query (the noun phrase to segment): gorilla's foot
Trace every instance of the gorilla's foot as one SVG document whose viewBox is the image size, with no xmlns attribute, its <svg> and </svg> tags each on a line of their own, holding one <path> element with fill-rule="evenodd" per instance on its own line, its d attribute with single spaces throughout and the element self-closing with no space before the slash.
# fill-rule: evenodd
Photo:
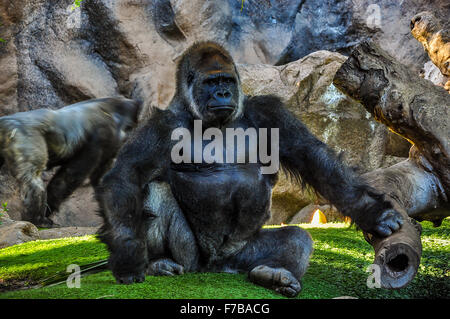
<svg viewBox="0 0 450 319">
<path fill-rule="evenodd" d="M 294 297 L 301 291 L 301 287 L 300 283 L 294 276 L 291 272 L 283 268 L 272 268 L 264 265 L 260 265 L 252 269 L 249 274 L 249 279 L 254 283 L 270 289 L 272 289 L 281 294 L 288 297 Z"/>
<path fill-rule="evenodd" d="M 184 267 L 178 264 L 172 260 L 168 258 L 163 258 L 150 262 L 147 272 L 148 275 L 159 276 L 168 276 L 179 275 L 184 273 Z"/>
<path fill-rule="evenodd" d="M 125 285 L 136 283 L 141 283 L 145 281 L 145 274 L 143 273 L 139 274 L 131 275 L 120 276 L 116 276 L 116 279 L 117 283 L 122 284 L 127 284 Z"/>
</svg>

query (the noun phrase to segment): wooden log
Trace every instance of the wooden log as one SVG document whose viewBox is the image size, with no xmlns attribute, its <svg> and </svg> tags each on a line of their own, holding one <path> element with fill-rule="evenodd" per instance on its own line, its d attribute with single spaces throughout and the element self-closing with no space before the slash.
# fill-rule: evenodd
<svg viewBox="0 0 450 319">
<path fill-rule="evenodd" d="M 432 169 L 428 170 L 423 169 L 423 166 L 427 165 L 426 160 L 417 152 L 415 147 L 411 147 L 410 158 L 404 161 L 387 168 L 377 169 L 363 175 L 366 179 L 368 183 L 388 196 L 391 200 L 396 202 L 405 210 L 407 215 L 419 221 L 427 220 L 433 222 L 435 227 L 440 226 L 443 219 L 448 216 L 449 211 L 444 190 L 440 180 L 432 173 Z"/>
<path fill-rule="evenodd" d="M 337 72 L 333 82 L 344 93 L 361 102 L 366 109 L 373 115 L 376 120 L 388 126 L 391 130 L 407 139 L 416 147 L 418 152 L 426 159 L 434 174 L 440 181 L 448 198 L 450 190 L 450 96 L 443 88 L 436 86 L 428 80 L 423 79 L 403 65 L 396 61 L 372 41 L 364 41 L 356 47 L 348 59 Z"/>
<path fill-rule="evenodd" d="M 385 238 L 380 238 L 364 232 L 365 239 L 373 246 L 375 253 L 374 265 L 375 264 L 380 266 L 380 283 L 382 288 L 401 288 L 407 285 L 416 275 L 420 262 L 422 251 L 422 247 L 420 238 L 421 232 L 421 225 L 408 216 L 407 207 L 412 210 L 421 209 L 420 205 L 426 205 L 430 202 L 429 198 L 436 196 L 429 182 L 428 176 L 421 176 L 429 187 L 425 189 L 422 202 L 408 202 L 406 198 L 414 198 L 413 196 L 422 191 L 417 181 L 417 176 L 413 174 L 402 174 L 403 171 L 415 170 L 415 164 L 409 160 L 407 160 L 387 169 L 381 169 L 370 172 L 363 175 L 370 185 L 382 192 L 386 194 L 387 198 L 391 200 L 395 209 L 402 214 L 405 221 L 404 225 L 396 232 L 390 236 Z M 396 187 L 400 184 L 402 187 Z"/>
<path fill-rule="evenodd" d="M 388 237 L 384 238 L 379 238 L 367 233 L 364 233 L 366 241 L 373 246 L 375 253 L 374 264 L 380 266 L 380 287 L 390 289 L 398 289 L 406 286 L 414 278 L 417 273 L 420 262 L 422 251 L 422 247 L 420 239 L 421 229 L 421 225 L 413 219 L 407 216 L 406 212 L 397 204 L 394 204 L 394 208 L 401 213 L 407 221 L 400 230 Z"/>
<path fill-rule="evenodd" d="M 361 102 L 376 120 L 388 126 L 391 130 L 409 140 L 413 145 L 408 160 L 385 169 L 380 169 L 364 174 L 364 178 L 375 188 L 386 194 L 393 204 L 394 208 L 404 216 L 405 222 L 401 229 L 387 238 L 379 238 L 365 233 L 366 240 L 375 248 L 375 263 L 381 267 L 381 286 L 385 288 L 402 288 L 414 278 L 420 263 L 422 248 L 420 238 L 421 226 L 411 218 L 432 220 L 438 226 L 443 218 L 450 215 L 448 196 L 450 189 L 450 143 L 450 95 L 442 88 L 435 86 L 429 81 L 423 79 L 398 62 L 370 40 L 361 43 L 355 48 L 348 59 L 337 72 L 334 79 L 334 85 L 347 95 Z"/>
</svg>

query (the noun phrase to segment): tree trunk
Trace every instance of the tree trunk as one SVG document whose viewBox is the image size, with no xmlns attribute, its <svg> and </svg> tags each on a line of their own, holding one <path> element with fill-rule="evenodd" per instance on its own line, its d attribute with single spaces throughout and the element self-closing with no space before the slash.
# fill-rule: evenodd
<svg viewBox="0 0 450 319">
<path fill-rule="evenodd" d="M 408 208 L 413 209 L 418 208 L 422 205 L 426 205 L 434 199 L 434 192 L 430 182 L 429 176 L 422 174 L 414 175 L 419 169 L 409 159 L 386 169 L 379 169 L 363 175 L 370 185 L 387 195 L 387 198 L 391 200 L 395 209 L 402 214 L 405 222 L 401 229 L 390 236 L 386 238 L 379 238 L 364 232 L 365 239 L 374 247 L 375 255 L 375 264 L 380 266 L 380 271 L 381 287 L 386 288 L 401 288 L 408 284 L 416 275 L 420 261 L 422 251 L 422 247 L 420 239 L 421 231 L 421 225 L 408 216 Z M 419 203 L 407 201 L 422 191 L 420 186 L 420 182 L 424 182 L 422 201 Z"/>
<path fill-rule="evenodd" d="M 403 214 L 406 222 L 399 231 L 384 239 L 365 234 L 366 240 L 375 248 L 375 264 L 381 265 L 381 286 L 387 288 L 401 288 L 413 279 L 419 266 L 422 249 L 420 240 L 421 226 L 409 217 L 419 220 L 431 220 L 437 227 L 445 217 L 450 215 L 450 207 L 448 199 L 450 191 L 450 95 L 443 89 L 420 77 L 395 60 L 371 41 L 364 41 L 356 47 L 348 59 L 336 73 L 334 83 L 342 92 L 361 102 L 376 120 L 388 126 L 391 130 L 407 139 L 414 145 L 411 149 L 409 159 L 387 168 L 375 170 L 364 175 L 370 185 L 386 194 L 398 211 Z"/>
<path fill-rule="evenodd" d="M 344 93 L 361 102 L 376 120 L 388 126 L 391 130 L 409 140 L 417 149 L 425 161 L 423 168 L 436 176 L 440 181 L 443 187 L 446 203 L 450 188 L 450 95 L 441 87 L 435 86 L 430 81 L 423 79 L 395 60 L 375 44 L 369 41 L 365 41 L 356 47 L 348 59 L 337 72 L 334 79 L 334 84 Z"/>
</svg>

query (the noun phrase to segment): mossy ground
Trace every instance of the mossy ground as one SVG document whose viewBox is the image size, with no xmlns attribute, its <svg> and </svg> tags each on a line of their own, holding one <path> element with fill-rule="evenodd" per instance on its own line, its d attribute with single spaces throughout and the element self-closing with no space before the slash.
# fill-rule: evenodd
<svg viewBox="0 0 450 319">
<path fill-rule="evenodd" d="M 415 279 L 405 288 L 394 291 L 367 288 L 366 283 L 368 273 L 364 271 L 372 263 L 374 256 L 373 248 L 363 240 L 362 233 L 344 224 L 327 224 L 322 227 L 313 228 L 309 225 L 300 225 L 310 232 L 315 242 L 314 253 L 307 273 L 302 282 L 303 289 L 297 298 L 331 298 L 339 296 L 352 296 L 360 298 L 450 298 L 450 220 L 446 219 L 440 228 L 433 228 L 430 222 L 423 222 L 423 253 L 419 271 Z M 280 295 L 250 283 L 244 274 L 217 274 L 213 273 L 189 274 L 172 277 L 147 277 L 144 283 L 125 286 L 115 284 L 115 280 L 108 270 L 100 273 L 89 275 L 81 279 L 81 288 L 69 288 L 64 284 L 44 288 L 19 290 L 0 293 L 0 298 L 182 298 L 190 299 L 197 298 L 284 298 Z M 106 247 L 93 236 L 30 242 L 0 250 L 0 286 L 30 285 L 65 269 L 70 264 L 85 264 L 106 258 L 107 254 Z"/>
</svg>

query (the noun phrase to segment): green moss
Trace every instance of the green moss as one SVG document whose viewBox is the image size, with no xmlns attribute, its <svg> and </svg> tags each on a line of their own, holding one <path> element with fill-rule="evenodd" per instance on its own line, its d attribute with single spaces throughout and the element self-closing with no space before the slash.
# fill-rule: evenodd
<svg viewBox="0 0 450 319">
<path fill-rule="evenodd" d="M 417 277 L 405 288 L 394 291 L 382 289 L 368 289 L 366 283 L 368 274 L 364 271 L 373 261 L 374 255 L 372 247 L 365 242 L 361 233 L 343 224 L 327 224 L 319 228 L 314 228 L 309 225 L 300 225 L 310 232 L 315 242 L 314 253 L 307 273 L 302 282 L 303 289 L 298 298 L 330 298 L 346 295 L 364 298 L 450 298 L 450 220 L 446 219 L 440 228 L 433 228 L 431 223 L 423 221 L 423 256 Z M 172 277 L 147 277 L 144 283 L 125 286 L 115 284 L 115 280 L 108 270 L 100 273 L 89 275 L 81 279 L 81 288 L 68 288 L 63 284 L 43 288 L 13 291 L 0 294 L 0 298 L 188 298 L 284 298 L 280 295 L 250 283 L 245 275 L 205 273 L 201 274 L 188 274 Z M 32 283 L 49 277 L 58 271 L 65 270 L 68 264 L 85 264 L 106 258 L 108 254 L 105 246 L 93 236 L 31 242 L 0 250 L 0 281 L 4 286 L 18 282 Z"/>
<path fill-rule="evenodd" d="M 93 236 L 78 237 L 50 240 L 44 240 L 34 241 L 6 248 L 0 250 L 0 283 L 6 286 L 8 282 L 26 281 L 24 282 L 35 282 L 51 276 L 58 271 L 66 269 L 67 265 L 75 263 L 80 265 L 107 258 L 108 254 L 105 245 L 101 243 Z"/>
</svg>

